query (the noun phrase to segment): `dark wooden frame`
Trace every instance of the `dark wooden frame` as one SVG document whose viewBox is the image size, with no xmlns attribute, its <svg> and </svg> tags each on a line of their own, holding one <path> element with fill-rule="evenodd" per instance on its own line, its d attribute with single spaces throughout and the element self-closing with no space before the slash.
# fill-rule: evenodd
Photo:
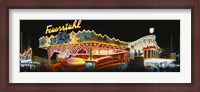
<svg viewBox="0 0 200 92">
<path fill-rule="evenodd" d="M 38 0 L 30 1 L 23 1 L 21 0 L 17 1 L 9 0 L 5 0 L 1 2 L 1 19 L 0 44 L 1 42 L 0 49 L 0 72 L 1 76 L 0 81 L 1 91 L 34 91 L 32 92 L 39 91 L 57 91 L 55 90 L 64 91 L 106 91 L 131 91 L 138 92 L 142 91 L 151 92 L 151 91 L 156 92 L 166 92 L 170 91 L 183 92 L 181 91 L 188 92 L 200 92 L 199 73 L 199 25 L 199 1 L 197 0 L 181 0 L 183 1 L 177 0 L 140 0 L 122 0 L 124 1 L 116 0 L 106 0 L 98 1 L 86 0 L 82 1 L 78 0 L 56 1 L 57 0 L 45 1 Z M 172 84 L 152 83 L 148 84 L 142 83 L 144 84 L 130 83 L 105 83 L 101 84 L 97 83 L 91 83 L 87 84 L 83 83 L 74 84 L 76 83 L 68 84 L 70 83 L 62 84 L 57 83 L 51 84 L 46 84 L 48 83 L 43 84 L 35 83 L 37 84 L 30 83 L 26 84 L 26 83 L 21 84 L 13 83 L 8 83 L 9 73 L 8 67 L 9 63 L 9 30 L 9 20 L 8 16 L 9 14 L 8 10 L 11 9 L 72 9 L 77 9 L 191 9 L 192 11 L 192 48 L 192 83 L 184 84 Z"/>
</svg>

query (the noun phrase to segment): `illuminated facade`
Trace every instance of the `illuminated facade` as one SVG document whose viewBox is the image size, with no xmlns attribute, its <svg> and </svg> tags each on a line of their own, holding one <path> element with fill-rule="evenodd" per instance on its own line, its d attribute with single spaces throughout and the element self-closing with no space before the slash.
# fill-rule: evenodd
<svg viewBox="0 0 200 92">
<path fill-rule="evenodd" d="M 82 30 L 84 31 L 79 31 L 76 33 L 72 31 L 72 32 L 68 34 L 67 32 L 58 32 L 58 35 L 54 36 L 52 35 L 49 37 L 44 37 L 39 38 L 39 48 L 41 48 L 47 50 L 48 54 L 48 59 L 49 61 L 54 52 L 59 53 L 58 57 L 63 59 L 68 58 L 71 56 L 76 58 L 80 58 L 84 60 L 83 61 L 93 60 L 93 61 L 97 62 L 97 65 L 101 66 L 103 61 L 110 58 L 114 61 L 120 62 L 120 63 L 129 61 L 128 60 L 128 51 L 125 50 L 128 48 L 128 43 L 123 41 L 118 40 L 120 39 L 111 38 L 106 35 L 97 34 L 96 32 L 88 30 Z M 101 64 L 98 64 L 100 61 L 101 63 Z"/>
<path fill-rule="evenodd" d="M 28 63 L 32 62 L 32 48 L 30 46 L 26 49 L 28 50 L 26 50 L 21 54 L 20 55 L 20 63 Z"/>
<path fill-rule="evenodd" d="M 130 42 L 128 46 L 129 46 L 130 50 L 131 59 L 135 58 L 133 57 L 136 56 L 141 56 L 145 58 L 159 58 L 159 54 L 161 51 L 160 47 L 158 46 L 156 40 L 156 36 L 154 35 L 148 35 L 146 36 L 145 36 L 133 42 Z"/>
<path fill-rule="evenodd" d="M 137 56 L 147 58 L 159 58 L 159 53 L 161 52 L 160 48 L 157 44 L 155 35 L 149 35 L 141 38 L 133 42 L 127 43 L 129 42 L 120 41 L 119 39 L 111 38 L 106 35 L 98 34 L 94 31 L 86 30 L 82 30 L 84 31 L 79 31 L 76 33 L 72 31 L 72 32 L 68 34 L 67 32 L 58 32 L 58 35 L 54 36 L 52 35 L 49 37 L 44 37 L 39 38 L 39 47 L 48 51 L 48 56 L 49 62 L 51 57 L 55 52 L 58 53 L 58 58 L 68 58 L 71 56 L 73 56 L 85 59 L 85 60 L 92 59 L 94 60 L 105 56 L 111 55 L 115 55 L 121 53 L 125 53 L 121 56 L 125 57 L 123 61 L 127 61 L 128 59 L 124 56 L 128 56 L 128 51 L 124 50 L 128 48 L 130 49 L 130 59 L 135 59 L 133 58 Z"/>
<path fill-rule="evenodd" d="M 165 58 L 158 58 L 160 57 L 161 49 L 157 44 L 156 40 L 156 36 L 154 35 L 149 35 L 145 36 L 133 42 L 130 42 L 128 46 L 129 46 L 130 50 L 130 58 L 133 59 L 138 56 L 140 57 L 144 57 L 144 66 L 148 71 L 152 71 L 156 72 L 154 71 L 160 72 L 158 71 L 163 71 L 165 70 L 160 70 L 160 68 L 167 68 L 171 67 L 171 66 L 173 62 L 173 61 L 177 61 L 175 59 Z"/>
<path fill-rule="evenodd" d="M 30 71 L 35 69 L 35 64 L 38 64 L 35 62 L 33 62 L 32 54 L 33 52 L 31 47 L 29 45 L 28 48 L 25 50 L 24 51 L 21 55 L 20 53 L 20 71 L 26 72 L 24 71 Z"/>
</svg>

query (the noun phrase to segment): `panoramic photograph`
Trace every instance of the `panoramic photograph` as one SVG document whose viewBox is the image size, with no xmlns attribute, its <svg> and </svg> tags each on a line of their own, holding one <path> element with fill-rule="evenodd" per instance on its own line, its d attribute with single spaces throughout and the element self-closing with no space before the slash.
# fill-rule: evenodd
<svg viewBox="0 0 200 92">
<path fill-rule="evenodd" d="M 20 72 L 180 72 L 180 20 L 20 20 L 20 55 L 19 60 Z"/>
</svg>

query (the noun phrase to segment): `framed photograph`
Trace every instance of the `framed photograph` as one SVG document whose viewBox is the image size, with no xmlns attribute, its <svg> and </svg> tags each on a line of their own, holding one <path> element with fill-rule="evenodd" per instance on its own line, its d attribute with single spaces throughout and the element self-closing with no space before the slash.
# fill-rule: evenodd
<svg viewBox="0 0 200 92">
<path fill-rule="evenodd" d="M 37 0 L 35 1 L 2 1 L 1 4 L 1 61 L 1 90 L 8 91 L 67 91 L 129 91 L 140 92 L 140 91 L 165 92 L 170 91 L 199 92 L 199 70 L 198 66 L 199 56 L 199 0 L 169 1 L 139 1 L 135 0 L 131 1 L 92 1 L 88 0 L 84 1 L 76 0 L 78 1 L 41 1 Z"/>
</svg>

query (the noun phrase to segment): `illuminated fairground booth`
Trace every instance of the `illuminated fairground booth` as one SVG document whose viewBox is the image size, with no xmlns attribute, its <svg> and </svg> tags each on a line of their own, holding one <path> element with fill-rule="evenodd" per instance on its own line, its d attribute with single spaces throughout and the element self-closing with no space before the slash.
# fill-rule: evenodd
<svg viewBox="0 0 200 92">
<path fill-rule="evenodd" d="M 158 45 L 156 41 L 156 36 L 154 35 L 148 35 L 146 36 L 145 36 L 133 42 L 131 42 L 129 43 L 130 53 L 130 59 L 134 59 L 136 57 L 144 57 L 144 66 L 150 70 L 154 71 L 153 69 L 157 69 L 156 71 L 160 71 L 158 67 L 163 67 L 161 68 L 169 67 L 172 62 L 176 60 L 175 59 L 165 58 L 160 58 L 160 53 L 162 52 L 160 47 Z"/>
<path fill-rule="evenodd" d="M 21 70 L 19 71 L 28 71 L 26 70 L 30 71 L 35 69 L 35 64 L 36 66 L 37 62 L 33 62 L 32 55 L 33 52 L 31 47 L 29 45 L 26 50 L 25 48 L 23 52 L 24 53 L 20 53 L 20 68 Z"/>
<path fill-rule="evenodd" d="M 96 69 L 101 69 L 99 68 L 108 67 L 108 62 L 111 67 L 114 64 L 124 63 L 128 61 L 128 51 L 125 50 L 128 48 L 128 43 L 123 41 L 118 40 L 120 39 L 111 38 L 106 35 L 98 34 L 94 31 L 86 30 L 81 31 L 68 33 L 67 31 L 58 32 L 58 34 L 54 36 L 52 34 L 50 37 L 44 36 L 40 38 L 39 39 L 39 48 L 41 48 L 47 50 L 49 63 L 50 63 L 53 53 L 58 53 L 58 58 L 61 59 L 67 59 L 67 61 L 68 65 L 73 66 L 78 66 L 85 65 L 89 67 L 96 67 Z"/>
<path fill-rule="evenodd" d="M 20 63 L 23 64 L 32 62 L 32 48 L 29 46 L 26 51 L 25 49 L 23 53 L 20 53 Z"/>
<path fill-rule="evenodd" d="M 156 36 L 154 35 L 149 35 L 145 36 L 133 42 L 131 42 L 129 43 L 130 53 L 132 57 L 131 58 L 131 59 L 135 58 L 133 57 L 136 53 L 137 55 L 135 56 L 141 56 L 145 58 L 159 58 L 159 54 L 161 51 L 160 47 L 158 46 L 156 40 Z"/>
</svg>

